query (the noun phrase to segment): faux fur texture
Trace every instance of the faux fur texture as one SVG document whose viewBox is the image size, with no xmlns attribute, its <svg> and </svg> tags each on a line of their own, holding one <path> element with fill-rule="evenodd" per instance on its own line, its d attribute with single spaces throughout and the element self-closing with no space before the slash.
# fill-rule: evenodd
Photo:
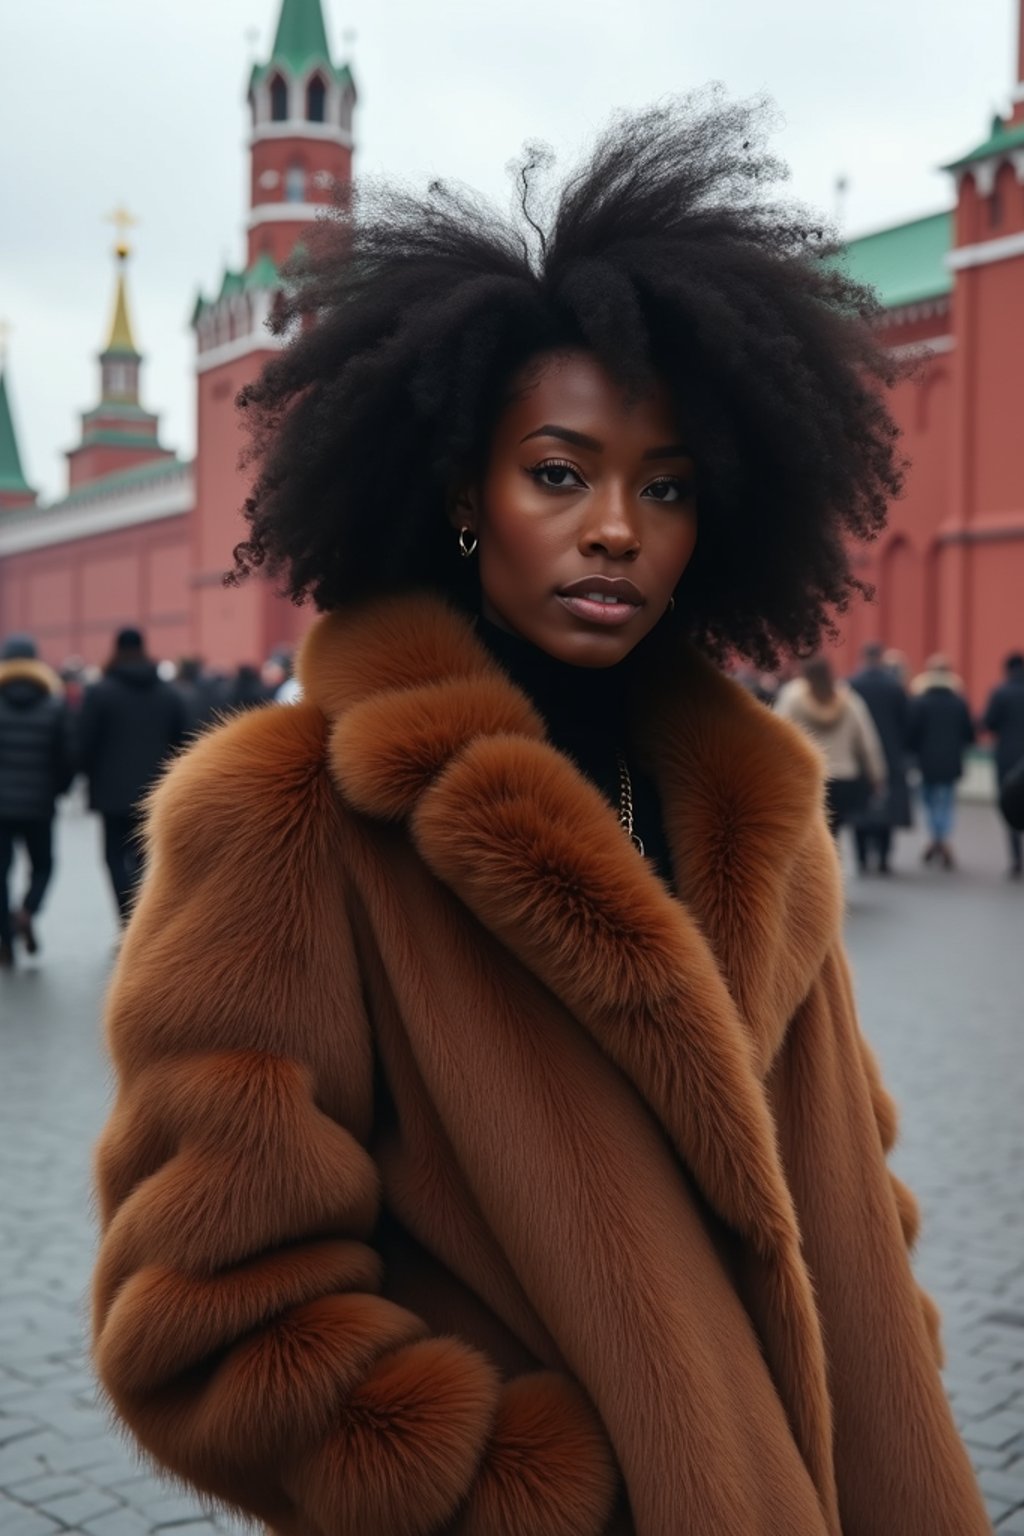
<svg viewBox="0 0 1024 1536">
<path fill-rule="evenodd" d="M 199 740 L 152 798 L 150 871 L 112 987 L 107 1024 L 119 1095 L 97 1155 L 104 1238 L 94 1286 L 95 1360 L 114 1408 L 147 1452 L 181 1479 L 287 1536 L 905 1536 L 973 1536 L 990 1528 L 936 1371 L 937 1313 L 917 1292 L 906 1253 L 920 1221 L 912 1195 L 886 1172 L 897 1115 L 858 1027 L 839 937 L 842 889 L 821 812 L 822 772 L 813 748 L 685 646 L 662 647 L 634 709 L 632 751 L 658 782 L 678 879 L 677 900 L 634 852 L 604 798 L 546 741 L 543 723 L 455 611 L 425 594 L 389 599 L 318 623 L 301 659 L 305 704 L 246 716 Z"/>
</svg>

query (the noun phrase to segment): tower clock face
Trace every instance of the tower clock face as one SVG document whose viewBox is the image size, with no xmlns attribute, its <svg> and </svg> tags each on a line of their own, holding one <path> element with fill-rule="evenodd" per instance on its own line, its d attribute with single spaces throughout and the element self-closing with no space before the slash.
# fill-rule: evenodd
<svg viewBox="0 0 1024 1536">
<path fill-rule="evenodd" d="M 280 184 L 280 173 L 272 169 L 267 169 L 260 174 L 259 181 L 260 187 L 265 190 L 273 190 Z"/>
</svg>

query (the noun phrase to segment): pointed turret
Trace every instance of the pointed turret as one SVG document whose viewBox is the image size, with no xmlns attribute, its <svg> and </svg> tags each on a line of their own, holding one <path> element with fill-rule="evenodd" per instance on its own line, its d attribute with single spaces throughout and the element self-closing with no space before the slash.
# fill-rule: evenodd
<svg viewBox="0 0 1024 1536">
<path fill-rule="evenodd" d="M 252 117 L 252 175 L 247 268 L 251 268 L 263 254 L 282 267 L 318 210 L 331 202 L 336 188 L 346 186 L 351 178 L 352 122 L 356 91 L 350 67 L 332 58 L 321 0 L 282 0 L 271 57 L 253 67 L 248 94 Z"/>
<path fill-rule="evenodd" d="M 112 318 L 106 343 L 100 355 L 101 388 L 99 404 L 82 416 L 82 443 L 68 452 L 70 488 L 170 454 L 158 441 L 158 418 L 140 406 L 139 379 L 142 356 L 135 343 L 127 295 L 126 272 L 130 249 L 123 234 L 133 219 L 121 209 L 111 216 L 120 233 L 114 251 L 117 264 Z"/>
<path fill-rule="evenodd" d="M 300 75 L 310 63 L 326 63 L 330 69 L 331 63 L 325 24 L 320 0 L 283 0 L 272 55 L 268 65 L 279 63 L 290 69 L 293 74 Z"/>
<path fill-rule="evenodd" d="M 24 476 L 8 393 L 6 359 L 0 349 L 0 512 L 10 511 L 35 504 L 37 496 Z"/>
<path fill-rule="evenodd" d="M 122 248 L 118 253 L 120 265 L 117 277 L 114 308 L 109 337 L 102 357 L 113 354 L 141 358 L 134 341 L 128 306 L 124 265 L 128 254 L 127 248 Z"/>
</svg>

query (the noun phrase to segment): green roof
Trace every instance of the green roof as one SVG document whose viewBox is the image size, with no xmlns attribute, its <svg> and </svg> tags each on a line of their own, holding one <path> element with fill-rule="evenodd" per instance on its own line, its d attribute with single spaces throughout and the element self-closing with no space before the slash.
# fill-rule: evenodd
<svg viewBox="0 0 1024 1536">
<path fill-rule="evenodd" d="M 948 294 L 952 289 L 952 274 L 945 262 L 953 243 L 953 212 L 945 211 L 862 236 L 848 242 L 838 259 L 850 276 L 875 290 L 883 307 L 892 308 Z"/>
<path fill-rule="evenodd" d="M 193 329 L 205 312 L 216 307 L 221 300 L 250 290 L 278 288 L 281 284 L 281 277 L 278 268 L 268 253 L 262 252 L 248 270 L 240 271 L 225 269 L 216 298 L 208 299 L 200 292 L 196 295 L 189 322 Z"/>
<path fill-rule="evenodd" d="M 10 493 L 33 493 L 25 477 L 22 468 L 7 391 L 5 370 L 0 366 L 0 491 Z"/>
<path fill-rule="evenodd" d="M 245 290 L 273 288 L 279 286 L 280 280 L 277 266 L 268 252 L 262 252 L 254 263 L 244 275 L 243 282 Z"/>
<path fill-rule="evenodd" d="M 998 114 L 993 120 L 989 137 L 975 148 L 942 168 L 952 171 L 965 167 L 975 162 L 986 159 L 1024 147 L 1024 123 L 1013 126 L 1006 124 Z"/>
<path fill-rule="evenodd" d="M 58 502 L 49 505 L 54 506 L 67 506 L 100 499 L 114 489 L 131 489 L 163 478 L 189 467 L 191 461 L 183 461 L 174 454 L 144 464 L 108 474 L 76 488 Z"/>
<path fill-rule="evenodd" d="M 283 0 L 271 61 L 286 65 L 296 75 L 301 74 L 308 64 L 321 61 L 331 62 L 321 0 Z"/>
<path fill-rule="evenodd" d="M 237 272 L 225 268 L 218 297 L 220 299 L 235 295 L 244 290 L 244 277 L 242 272 Z"/>
<path fill-rule="evenodd" d="M 348 64 L 336 65 L 332 62 L 327 36 L 321 0 L 283 0 L 272 52 L 266 63 L 254 65 L 250 78 L 250 91 L 276 69 L 282 69 L 298 80 L 314 68 L 320 68 L 344 90 L 356 90 Z"/>
</svg>

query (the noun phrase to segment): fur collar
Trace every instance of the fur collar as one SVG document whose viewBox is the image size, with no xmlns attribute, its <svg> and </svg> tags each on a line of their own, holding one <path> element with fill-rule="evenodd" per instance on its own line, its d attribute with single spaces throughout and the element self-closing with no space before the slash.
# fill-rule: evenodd
<svg viewBox="0 0 1024 1536">
<path fill-rule="evenodd" d="M 547 743 L 543 721 L 475 635 L 471 622 L 433 594 L 394 596 L 322 618 L 306 638 L 298 670 L 306 696 L 331 722 L 330 767 L 343 799 L 368 818 L 404 821 L 423 860 L 485 926 L 548 987 L 632 1082 L 658 1118 L 710 1203 L 771 1271 L 779 1328 L 765 1323 L 763 1339 L 806 1459 L 821 1488 L 828 1485 L 827 1401 L 823 1347 L 764 1082 L 793 1012 L 806 997 L 837 937 L 842 910 L 838 864 L 819 809 L 823 793 L 821 759 L 802 737 L 677 638 L 654 648 L 645 686 L 633 702 L 631 749 L 658 785 L 679 888 L 677 900 L 627 842 L 613 808 L 567 757 Z M 821 1381 L 819 1400 L 811 1402 L 807 1382 Z"/>
<path fill-rule="evenodd" d="M 676 923 L 681 902 L 689 909 L 751 1032 L 758 1068 L 766 1072 L 792 1011 L 805 995 L 837 930 L 842 907 L 837 864 L 817 813 L 822 794 L 821 758 L 797 730 L 777 718 L 679 638 L 653 651 L 648 679 L 633 703 L 631 748 L 658 785 L 681 901 L 673 899 L 623 837 L 614 810 L 565 756 L 546 744 L 545 723 L 475 634 L 471 621 L 432 593 L 382 599 L 320 619 L 304 643 L 298 670 L 305 694 L 333 722 L 332 755 L 335 778 L 348 803 L 369 817 L 414 822 L 418 806 L 467 755 L 489 761 L 492 777 L 479 788 L 486 802 L 534 799 L 534 812 L 554 817 L 565 838 L 565 879 L 573 872 L 592 903 L 602 903 L 602 928 L 627 935 L 631 910 Z M 603 866 L 618 894 L 596 877 Z M 472 806 L 459 813 L 468 834 Z M 523 782 L 508 782 L 519 767 Z"/>
<path fill-rule="evenodd" d="M 58 674 L 44 662 L 30 658 L 15 658 L 0 662 L 0 688 L 14 682 L 31 682 L 47 693 L 57 696 L 63 694 L 63 685 Z"/>
</svg>

